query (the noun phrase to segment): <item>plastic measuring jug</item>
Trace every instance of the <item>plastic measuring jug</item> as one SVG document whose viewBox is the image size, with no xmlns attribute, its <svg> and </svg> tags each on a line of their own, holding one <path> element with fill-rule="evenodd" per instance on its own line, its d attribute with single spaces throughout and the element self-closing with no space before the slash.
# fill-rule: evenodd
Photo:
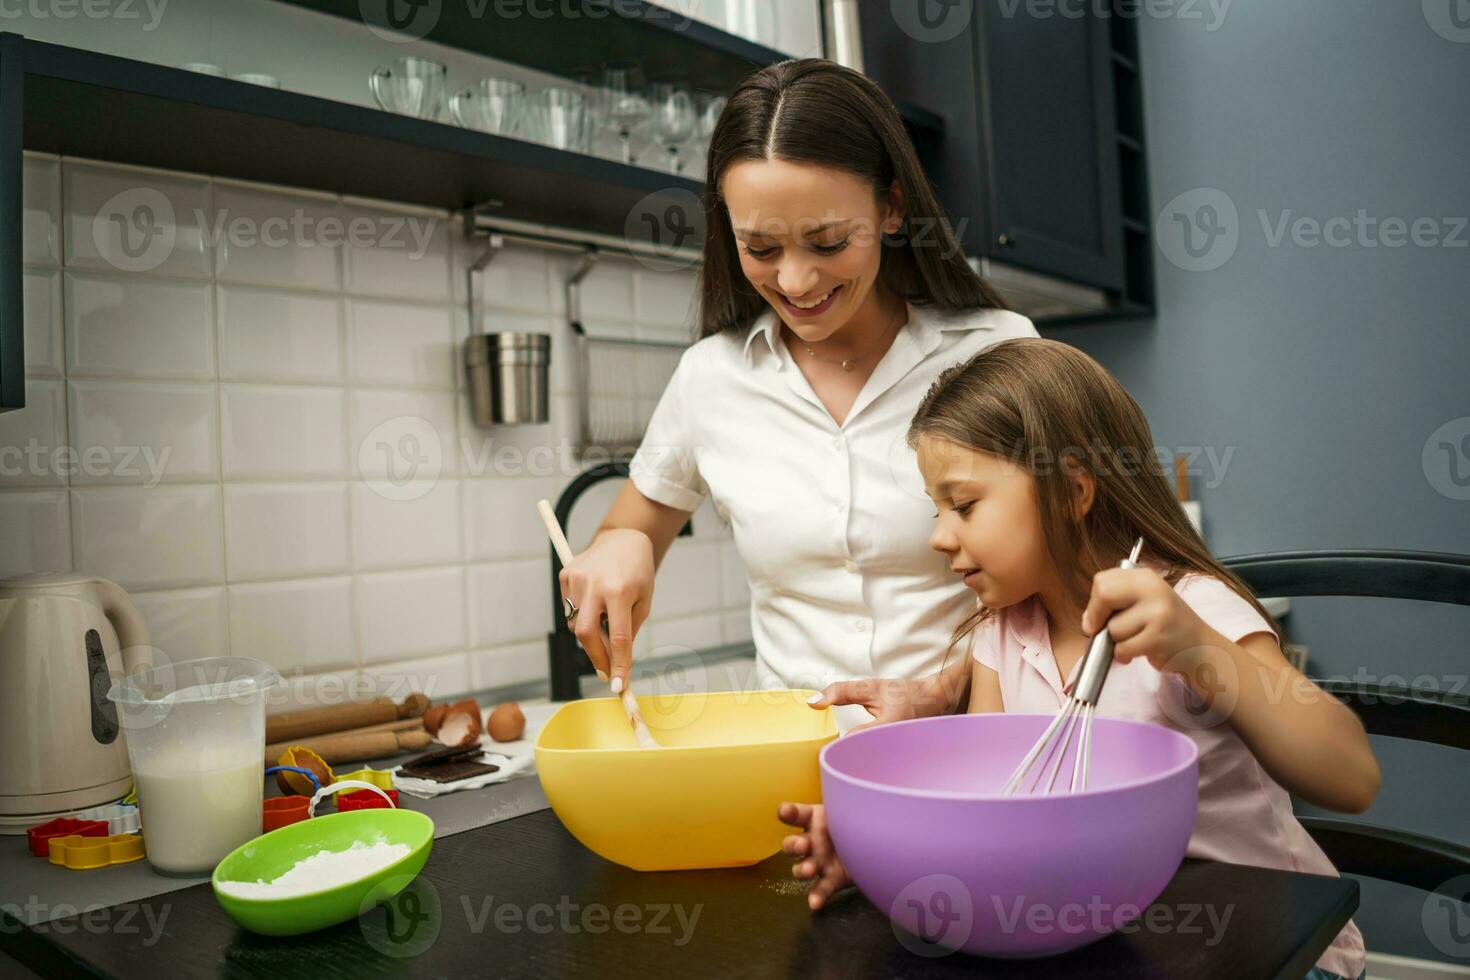
<svg viewBox="0 0 1470 980">
<path fill-rule="evenodd" d="M 106 696 L 117 704 L 137 792 L 147 858 L 157 872 L 178 875 L 208 874 L 225 855 L 262 832 L 265 691 L 282 680 L 277 670 L 253 658 L 203 658 L 164 665 L 127 676 L 113 684 Z"/>
</svg>

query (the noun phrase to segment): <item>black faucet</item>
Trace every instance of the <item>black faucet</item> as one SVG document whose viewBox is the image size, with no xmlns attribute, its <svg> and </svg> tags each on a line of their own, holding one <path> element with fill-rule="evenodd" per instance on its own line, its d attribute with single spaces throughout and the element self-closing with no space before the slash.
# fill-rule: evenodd
<svg viewBox="0 0 1470 980">
<path fill-rule="evenodd" d="M 552 701 L 566 701 L 581 698 L 580 676 L 595 673 L 592 665 L 564 618 L 559 577 L 562 564 L 553 546 L 551 552 L 551 568 L 553 615 L 553 629 L 548 635 L 550 694 Z M 629 466 L 621 462 L 609 462 L 592 467 L 575 477 L 558 498 L 554 509 L 557 520 L 563 529 L 567 529 L 572 508 L 578 498 L 594 485 L 608 479 L 629 477 Z M 685 523 L 678 533 L 679 538 L 693 535 L 692 520 Z"/>
</svg>

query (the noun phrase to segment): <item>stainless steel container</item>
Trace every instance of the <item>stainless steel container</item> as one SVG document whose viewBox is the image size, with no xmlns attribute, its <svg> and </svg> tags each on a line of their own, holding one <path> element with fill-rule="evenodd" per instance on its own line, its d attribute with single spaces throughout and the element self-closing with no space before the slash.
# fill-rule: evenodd
<svg viewBox="0 0 1470 980">
<path fill-rule="evenodd" d="M 548 422 L 548 386 L 550 334 L 522 332 L 498 332 L 473 335 L 466 341 L 464 354 L 474 422 L 481 427 L 497 425 L 536 424 Z"/>
</svg>

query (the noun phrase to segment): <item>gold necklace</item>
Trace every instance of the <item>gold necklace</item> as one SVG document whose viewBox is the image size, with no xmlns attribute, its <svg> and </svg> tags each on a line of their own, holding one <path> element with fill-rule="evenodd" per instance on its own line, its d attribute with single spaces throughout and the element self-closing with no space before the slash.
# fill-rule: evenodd
<svg viewBox="0 0 1470 980">
<path fill-rule="evenodd" d="M 877 349 L 882 340 L 886 338 L 906 310 L 906 303 L 900 309 L 899 316 L 895 317 L 894 321 L 874 343 L 863 353 L 857 356 L 845 358 L 839 362 L 820 357 L 816 353 L 804 340 L 802 344 L 809 356 L 825 363 L 838 364 L 842 370 L 849 373 L 855 370 L 858 365 Z"/>
</svg>

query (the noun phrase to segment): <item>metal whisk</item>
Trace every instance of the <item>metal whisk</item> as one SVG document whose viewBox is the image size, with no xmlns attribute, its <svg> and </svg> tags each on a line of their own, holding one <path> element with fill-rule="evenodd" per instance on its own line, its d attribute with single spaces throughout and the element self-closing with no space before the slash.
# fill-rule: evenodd
<svg viewBox="0 0 1470 980">
<path fill-rule="evenodd" d="M 1080 671 L 1065 704 L 1009 777 L 1001 793 L 1009 797 L 1026 788 L 1028 792 L 1051 793 L 1072 741 L 1074 729 L 1081 729 L 1073 761 L 1069 792 L 1078 792 L 1086 788 L 1091 747 L 1091 731 L 1096 704 L 1113 658 L 1114 642 L 1105 626 L 1093 639 L 1081 663 Z M 1118 567 L 1135 568 L 1144 541 L 1140 536 L 1129 555 Z"/>
</svg>

